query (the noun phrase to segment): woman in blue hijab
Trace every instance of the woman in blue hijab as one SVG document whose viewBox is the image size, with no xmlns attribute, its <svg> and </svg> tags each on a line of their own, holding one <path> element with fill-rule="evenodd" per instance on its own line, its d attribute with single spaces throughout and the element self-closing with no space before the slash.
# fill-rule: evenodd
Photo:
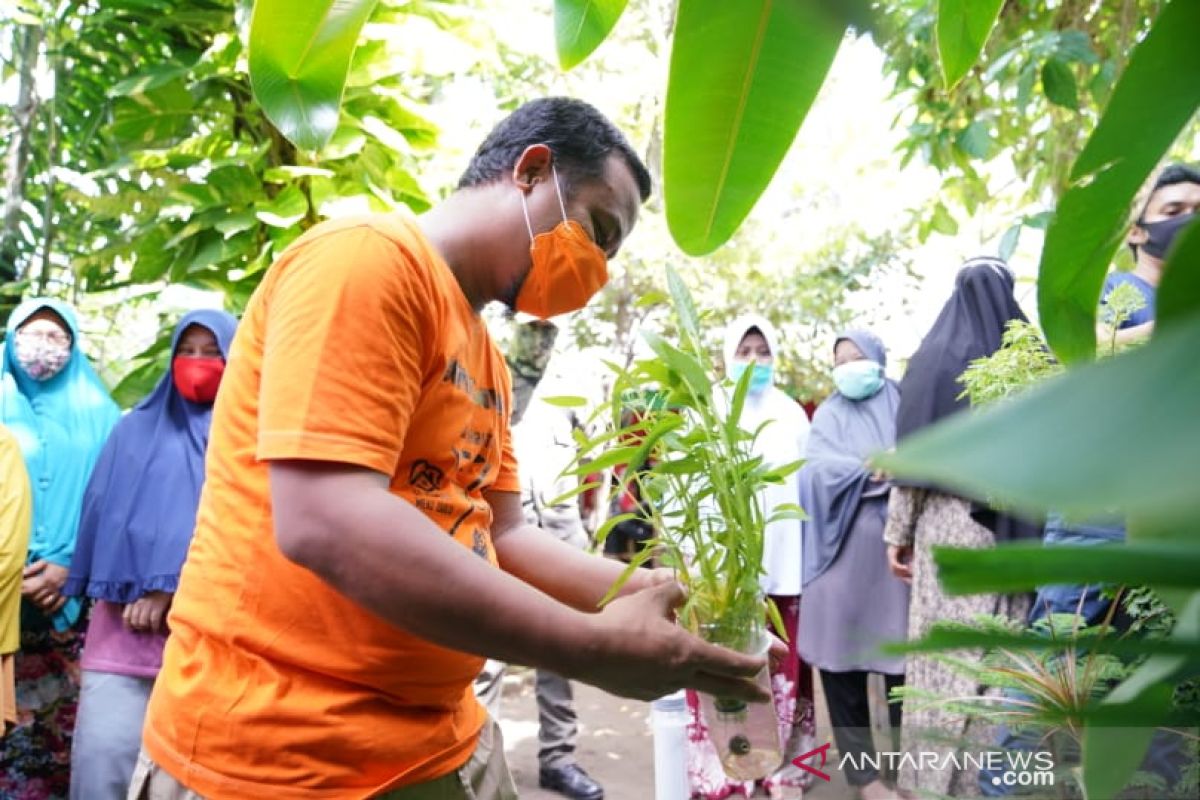
<svg viewBox="0 0 1200 800">
<path fill-rule="evenodd" d="M 896 383 L 885 377 L 886 351 L 880 339 L 865 330 L 848 331 L 835 340 L 833 376 L 837 391 L 816 410 L 806 452 L 806 462 L 799 473 L 799 501 L 809 517 L 803 522 L 803 597 L 798 646 L 803 660 L 818 667 L 839 753 L 854 756 L 843 764 L 847 781 L 864 800 L 895 797 L 871 763 L 876 761 L 871 731 L 868 674 L 883 674 L 888 690 L 903 683 L 905 659 L 879 653 L 879 644 L 905 639 L 908 622 L 909 587 L 888 570 L 883 532 L 887 517 L 889 482 L 867 468 L 867 458 L 894 445 L 900 393 Z M 894 735 L 899 735 L 899 704 L 888 706 Z"/>
<path fill-rule="evenodd" d="M 72 754 L 71 797 L 89 800 L 124 800 L 135 767 L 146 704 L 161 663 L 167 633 L 165 619 L 191 539 L 205 471 L 205 455 L 214 401 L 237 324 L 235 318 L 225 312 L 204 310 L 187 313 L 176 326 L 172 343 L 173 363 L 152 392 L 118 423 L 103 450 L 84 495 L 78 542 L 64 593 L 95 598 L 82 659 L 82 688 Z"/>
<path fill-rule="evenodd" d="M 79 326 L 72 308 L 57 300 L 39 298 L 22 302 L 8 319 L 0 379 L 0 420 L 17 438 L 29 476 L 34 501 L 26 570 L 22 584 L 21 649 L 16 658 L 17 727 L 7 737 L 0 761 L 0 797 L 16 791 L 21 797 L 60 797 L 66 794 L 71 735 L 78 694 L 78 660 L 84 623 L 81 600 L 61 594 L 74 551 L 83 492 L 97 457 L 120 412 L 81 350 Z"/>
</svg>

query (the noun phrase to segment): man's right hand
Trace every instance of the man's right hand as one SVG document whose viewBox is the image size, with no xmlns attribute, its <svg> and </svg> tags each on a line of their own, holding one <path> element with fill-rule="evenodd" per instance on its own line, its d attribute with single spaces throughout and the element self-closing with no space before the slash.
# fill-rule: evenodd
<svg viewBox="0 0 1200 800">
<path fill-rule="evenodd" d="M 752 702 L 765 702 L 771 699 L 753 680 L 766 663 L 765 657 L 745 655 L 708 643 L 677 625 L 674 612 L 685 600 L 684 590 L 676 581 L 668 581 L 616 599 L 600 613 L 588 615 L 579 661 L 567 670 L 569 676 L 618 695 L 643 700 L 652 700 L 687 687 L 718 696 L 733 697 Z"/>
</svg>

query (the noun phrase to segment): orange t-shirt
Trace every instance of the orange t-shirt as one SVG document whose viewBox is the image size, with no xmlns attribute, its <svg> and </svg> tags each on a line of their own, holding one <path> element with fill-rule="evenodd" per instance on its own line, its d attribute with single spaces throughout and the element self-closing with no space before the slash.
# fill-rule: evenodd
<svg viewBox="0 0 1200 800">
<path fill-rule="evenodd" d="M 283 555 L 275 543 L 267 466 L 273 459 L 304 459 L 355 464 L 392 476 L 391 491 L 414 504 L 463 545 L 495 565 L 485 490 L 520 491 L 507 426 L 511 384 L 504 360 L 447 266 L 409 217 L 378 214 L 322 224 L 299 239 L 270 268 L 248 307 L 233 344 L 214 414 L 196 530 L 170 616 L 171 634 L 147 713 L 144 741 L 151 758 L 190 788 L 209 798 L 355 798 L 440 777 L 467 762 L 485 716 L 471 689 L 483 660 L 418 639 L 365 610 Z"/>
</svg>

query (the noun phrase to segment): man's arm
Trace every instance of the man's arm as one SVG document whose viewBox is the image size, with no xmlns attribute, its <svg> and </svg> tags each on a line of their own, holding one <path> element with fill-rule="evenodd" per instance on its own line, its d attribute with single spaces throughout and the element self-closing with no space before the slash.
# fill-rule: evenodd
<svg viewBox="0 0 1200 800">
<path fill-rule="evenodd" d="M 683 601 L 682 589 L 672 582 L 619 599 L 597 614 L 586 614 L 571 608 L 487 563 L 448 536 L 415 507 L 389 491 L 386 476 L 360 467 L 316 461 L 272 461 L 269 469 L 276 541 L 285 557 L 310 570 L 365 609 L 427 641 L 469 653 L 546 668 L 625 696 L 651 700 L 685 686 L 719 694 L 765 701 L 751 679 L 763 661 L 715 647 L 687 633 L 673 622 L 673 610 Z M 516 539 L 507 542 L 508 559 L 523 563 L 527 556 Z M 590 584 L 610 574 L 605 569 L 583 580 Z M 584 592 L 577 598 L 586 603 L 592 594 Z"/>
<path fill-rule="evenodd" d="M 493 510 L 492 537 L 502 569 L 563 603 L 584 612 L 600 611 L 599 603 L 624 571 L 626 564 L 587 553 L 526 522 L 523 514 L 519 492 L 489 492 L 486 497 Z M 622 596 L 652 587 L 670 578 L 669 571 L 640 569 L 633 573 L 621 592 Z"/>
</svg>

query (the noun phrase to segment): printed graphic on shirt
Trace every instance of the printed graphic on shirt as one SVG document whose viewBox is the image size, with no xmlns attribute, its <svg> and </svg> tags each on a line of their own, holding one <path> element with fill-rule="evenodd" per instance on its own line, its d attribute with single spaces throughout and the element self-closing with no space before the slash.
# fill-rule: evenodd
<svg viewBox="0 0 1200 800">
<path fill-rule="evenodd" d="M 408 471 L 408 482 L 414 505 L 432 518 L 446 531 L 486 560 L 489 556 L 489 542 L 486 528 L 490 521 L 490 509 L 480 492 L 493 482 L 502 458 L 502 450 L 498 438 L 504 429 L 506 404 L 502 388 L 482 385 L 466 368 L 461 357 L 450 358 L 440 382 L 453 388 L 455 394 L 444 401 L 455 408 L 455 421 L 466 418 L 451 446 L 446 470 L 426 459 L 415 461 Z"/>
</svg>

